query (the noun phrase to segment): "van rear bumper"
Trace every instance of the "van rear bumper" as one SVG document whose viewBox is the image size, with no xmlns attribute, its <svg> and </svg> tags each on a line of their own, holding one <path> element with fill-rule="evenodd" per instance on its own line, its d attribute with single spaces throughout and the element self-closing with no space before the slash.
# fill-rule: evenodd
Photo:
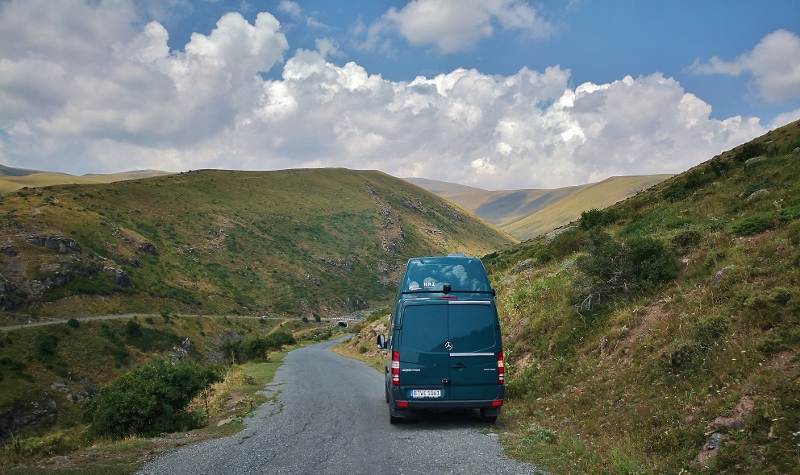
<svg viewBox="0 0 800 475">
<path fill-rule="evenodd" d="M 503 404 L 505 388 L 500 386 L 496 398 L 492 399 L 470 400 L 432 400 L 428 399 L 424 400 L 404 399 L 402 401 L 407 404 L 407 408 L 414 409 L 445 410 L 458 409 L 489 408 L 499 408 Z"/>
<path fill-rule="evenodd" d="M 503 399 L 499 399 L 497 400 L 470 400 L 448 401 L 423 401 L 407 400 L 408 404 L 408 408 L 413 409 L 444 410 L 486 408 L 499 407 L 498 402 L 502 405 Z"/>
</svg>

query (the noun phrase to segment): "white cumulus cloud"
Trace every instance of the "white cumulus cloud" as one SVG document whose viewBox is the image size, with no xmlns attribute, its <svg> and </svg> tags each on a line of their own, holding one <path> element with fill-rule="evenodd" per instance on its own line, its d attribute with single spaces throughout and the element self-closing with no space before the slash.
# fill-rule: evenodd
<svg viewBox="0 0 800 475">
<path fill-rule="evenodd" d="M 520 0 L 413 0 L 399 10 L 393 7 L 375 24 L 371 32 L 373 39 L 381 33 L 375 30 L 395 29 L 409 42 L 416 45 L 435 45 L 441 52 L 446 53 L 471 50 L 481 40 L 492 36 L 498 26 L 503 30 L 516 30 L 528 37 L 546 37 L 554 30 L 553 26 L 541 18 L 533 7 Z"/>
<path fill-rule="evenodd" d="M 764 37 L 752 50 L 741 55 L 733 61 L 728 62 L 716 57 L 711 58 L 707 63 L 695 62 L 689 69 L 699 74 L 723 74 L 737 76 L 744 73 L 750 73 L 759 94 L 766 100 L 777 103 L 794 99 L 800 99 L 800 36 L 785 30 L 778 30 Z"/>
<path fill-rule="evenodd" d="M 550 188 L 573 185 L 624 174 L 677 173 L 766 131 L 758 119 L 737 117 L 720 120 L 710 118 L 710 105 L 684 90 L 680 83 L 661 74 L 623 78 L 608 83 L 571 85 L 571 72 L 556 65 L 539 72 L 524 67 L 512 75 L 491 75 L 469 68 L 406 81 L 391 81 L 354 62 L 335 65 L 339 47 L 331 40 L 320 39 L 315 50 L 299 49 L 283 62 L 289 45 L 277 19 L 267 12 L 258 14 L 252 24 L 237 12 L 223 15 L 208 35 L 195 33 L 183 48 L 171 51 L 166 44 L 170 34 L 161 22 L 143 22 L 133 0 L 9 1 L 0 5 L 0 164 L 73 173 L 101 173 L 150 168 L 171 171 L 205 168 L 268 170 L 297 167 L 340 167 L 381 170 L 396 176 L 417 176 L 469 184 L 489 189 Z M 523 2 L 510 0 L 443 2 L 416 0 L 406 8 L 462 5 L 462 12 L 476 31 L 483 25 L 536 32 L 537 15 Z M 432 44 L 465 46 L 481 36 L 444 41 L 442 35 L 420 36 Z M 300 13 L 293 2 L 283 2 L 283 11 Z M 280 77 L 259 74 L 280 67 Z M 397 21 L 414 22 L 401 10 Z M 447 32 L 448 26 L 433 26 L 431 31 Z"/>
</svg>

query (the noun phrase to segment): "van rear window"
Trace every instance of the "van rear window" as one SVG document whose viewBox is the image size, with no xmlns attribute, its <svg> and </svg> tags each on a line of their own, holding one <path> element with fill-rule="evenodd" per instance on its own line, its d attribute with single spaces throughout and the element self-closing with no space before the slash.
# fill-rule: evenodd
<svg viewBox="0 0 800 475">
<path fill-rule="evenodd" d="M 449 339 L 453 345 L 453 352 L 476 352 L 493 349 L 496 344 L 495 337 L 496 334 L 494 314 L 491 307 L 487 305 L 449 305 Z"/>
<path fill-rule="evenodd" d="M 417 291 L 442 292 L 444 284 L 449 284 L 452 291 L 475 291 L 479 292 L 490 291 L 490 287 L 484 267 L 479 259 L 460 259 L 455 263 L 447 263 L 433 259 L 429 260 L 421 258 L 409 260 L 402 288 L 402 292 Z"/>
<path fill-rule="evenodd" d="M 494 313 L 491 306 L 476 304 L 452 305 L 440 305 L 415 305 L 406 307 L 403 313 L 401 343 L 403 347 L 422 352 L 439 352 L 444 351 L 444 343 L 450 341 L 453 346 L 452 352 L 477 352 L 493 349 L 497 343 L 495 339 L 496 334 Z"/>
<path fill-rule="evenodd" d="M 421 306 L 408 306 L 403 313 L 402 330 L 402 345 L 407 348 L 422 352 L 442 351 L 443 345 L 447 340 L 447 305 L 421 305 Z"/>
</svg>

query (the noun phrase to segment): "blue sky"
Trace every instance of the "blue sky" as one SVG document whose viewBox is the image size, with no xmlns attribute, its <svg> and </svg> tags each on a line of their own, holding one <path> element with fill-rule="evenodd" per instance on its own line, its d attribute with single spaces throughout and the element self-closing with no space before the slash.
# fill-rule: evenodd
<svg viewBox="0 0 800 475">
<path fill-rule="evenodd" d="M 529 2 L 554 29 L 547 38 L 526 38 L 518 29 L 496 30 L 492 36 L 480 40 L 473 48 L 444 54 L 431 45 L 414 46 L 403 38 L 392 35 L 392 49 L 388 54 L 372 51 L 363 52 L 348 45 L 353 39 L 353 26 L 360 22 L 371 25 L 391 8 L 402 9 L 408 1 L 344 1 L 316 0 L 293 2 L 300 8 L 302 19 L 279 10 L 280 1 L 244 2 L 234 1 L 196 2 L 171 22 L 170 47 L 180 49 L 188 42 L 192 32 L 210 33 L 221 14 L 239 10 L 250 22 L 261 9 L 273 12 L 285 27 L 291 49 L 315 49 L 315 39 L 330 37 L 340 45 L 342 55 L 330 59 L 339 65 L 353 60 L 371 73 L 395 81 L 409 81 L 420 75 L 430 77 L 459 68 L 476 69 L 485 74 L 512 75 L 524 67 L 539 71 L 556 64 L 571 71 L 571 83 L 577 85 L 586 82 L 607 83 L 629 75 L 634 77 L 660 72 L 666 76 L 678 79 L 683 87 L 712 105 L 712 118 L 723 119 L 736 115 L 755 116 L 768 121 L 780 113 L 800 108 L 800 95 L 777 105 L 760 100 L 749 84 L 750 74 L 732 76 L 697 74 L 690 69 L 695 60 L 706 61 L 715 56 L 730 62 L 753 48 L 762 38 L 781 28 L 800 35 L 800 4 L 792 0 L 743 1 L 739 0 L 652 2 L 637 0 L 594 1 L 548 1 L 540 8 L 537 3 Z M 275 67 L 270 77 L 280 77 L 280 67 Z M 319 26 L 308 26 L 306 19 L 313 19 Z"/>
<path fill-rule="evenodd" d="M 456 182 L 489 189 L 550 188 L 596 181 L 615 175 L 678 173 L 750 139 L 800 117 L 800 4 L 793 0 L 673 2 L 609 1 L 442 0 L 376 1 L 5 0 L 0 2 L 0 78 L 0 140 L 0 164 L 81 174 L 148 168 L 175 171 L 204 168 L 267 170 L 298 167 L 340 167 L 381 170 L 399 177 L 414 176 Z"/>
</svg>

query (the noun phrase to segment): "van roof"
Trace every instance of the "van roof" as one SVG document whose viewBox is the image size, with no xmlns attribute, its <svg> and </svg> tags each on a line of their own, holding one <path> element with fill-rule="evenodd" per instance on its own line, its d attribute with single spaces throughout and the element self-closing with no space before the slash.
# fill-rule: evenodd
<svg viewBox="0 0 800 475">
<path fill-rule="evenodd" d="M 413 258 L 408 261 L 405 274 L 400 287 L 400 294 L 409 293 L 428 292 L 441 293 L 446 291 L 445 285 L 449 285 L 452 292 L 492 292 L 484 266 L 479 258 L 469 257 L 462 255 L 422 257 Z"/>
</svg>

